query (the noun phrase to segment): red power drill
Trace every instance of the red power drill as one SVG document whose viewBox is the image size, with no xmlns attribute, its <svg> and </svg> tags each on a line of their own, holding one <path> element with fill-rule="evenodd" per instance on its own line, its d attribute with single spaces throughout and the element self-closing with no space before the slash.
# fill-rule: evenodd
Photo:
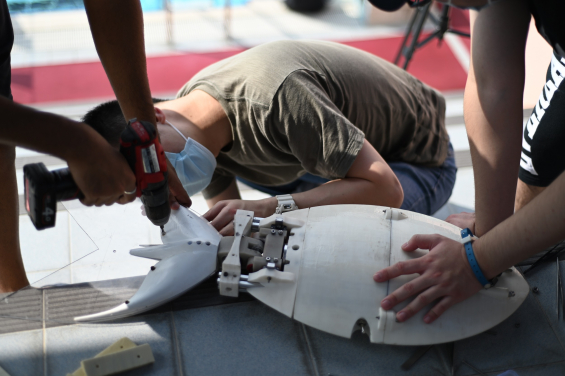
<svg viewBox="0 0 565 376">
<path fill-rule="evenodd" d="M 163 226 L 168 222 L 170 215 L 170 208 L 168 198 L 167 168 L 166 157 L 159 141 L 155 127 L 151 123 L 132 119 L 128 123 L 121 135 L 120 144 L 120 151 L 126 159 L 136 178 L 137 197 L 141 197 L 147 216 L 153 224 L 160 226 L 164 235 Z M 50 171 L 41 163 L 24 165 L 25 203 L 26 209 L 36 229 L 40 230 L 54 226 L 56 217 L 56 202 L 81 198 L 82 194 L 74 181 L 68 168 Z"/>
</svg>

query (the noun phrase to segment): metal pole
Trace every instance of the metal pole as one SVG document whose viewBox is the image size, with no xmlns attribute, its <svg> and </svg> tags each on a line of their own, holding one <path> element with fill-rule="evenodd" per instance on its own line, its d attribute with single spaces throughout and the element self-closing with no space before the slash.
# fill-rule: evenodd
<svg viewBox="0 0 565 376">
<path fill-rule="evenodd" d="M 226 39 L 229 40 L 231 39 L 231 0 L 225 0 L 224 11 L 224 34 Z"/>
<path fill-rule="evenodd" d="M 173 46 L 174 44 L 173 27 L 173 21 L 172 8 L 170 0 L 163 0 L 163 5 L 165 13 L 166 40 L 169 46 Z"/>
</svg>

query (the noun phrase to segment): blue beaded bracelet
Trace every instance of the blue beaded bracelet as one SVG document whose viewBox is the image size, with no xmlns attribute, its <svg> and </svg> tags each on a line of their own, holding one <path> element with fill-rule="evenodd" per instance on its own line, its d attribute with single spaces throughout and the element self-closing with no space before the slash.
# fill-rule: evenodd
<svg viewBox="0 0 565 376">
<path fill-rule="evenodd" d="M 462 241 L 464 245 L 466 253 L 467 258 L 474 274 L 479 282 L 483 287 L 488 288 L 492 287 L 496 282 L 495 280 L 491 281 L 487 280 L 482 271 L 475 257 L 474 252 L 472 246 L 472 241 L 473 235 L 470 229 L 466 227 L 466 229 L 461 230 Z"/>
</svg>

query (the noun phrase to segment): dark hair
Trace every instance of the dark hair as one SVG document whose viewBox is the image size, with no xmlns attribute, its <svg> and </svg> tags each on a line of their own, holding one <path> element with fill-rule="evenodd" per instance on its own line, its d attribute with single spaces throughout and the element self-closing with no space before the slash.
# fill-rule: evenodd
<svg viewBox="0 0 565 376">
<path fill-rule="evenodd" d="M 119 104 L 117 100 L 113 100 L 101 104 L 88 111 L 83 117 L 81 121 L 89 125 L 101 135 L 113 146 L 118 147 L 121 134 L 125 128 L 127 123 L 124 117 Z M 154 104 L 165 101 L 165 99 L 160 99 L 152 98 Z"/>
</svg>

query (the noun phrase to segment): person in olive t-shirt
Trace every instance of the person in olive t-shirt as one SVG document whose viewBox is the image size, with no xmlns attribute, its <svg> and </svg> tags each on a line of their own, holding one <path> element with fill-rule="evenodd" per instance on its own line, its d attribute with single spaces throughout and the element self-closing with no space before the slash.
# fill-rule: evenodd
<svg viewBox="0 0 565 376">
<path fill-rule="evenodd" d="M 368 204 L 390 206 L 431 214 L 447 201 L 454 185 L 456 169 L 444 122 L 445 100 L 440 94 L 399 68 L 371 54 L 337 43 L 314 41 L 280 41 L 262 45 L 216 63 L 202 70 L 183 86 L 174 100 L 155 103 L 162 144 L 186 189 L 191 194 L 204 188 L 203 193 L 211 210 L 204 215 L 223 234 L 232 233 L 231 223 L 236 209 L 254 210 L 257 216 L 267 216 L 274 213 L 278 203 L 276 197 L 254 201 L 241 201 L 235 178 L 239 178 L 254 187 L 273 194 L 290 194 L 299 208 L 333 204 Z M 116 103 L 98 105 L 83 120 L 115 144 L 124 125 Z M 198 168 L 186 165 L 191 158 Z"/>
</svg>

